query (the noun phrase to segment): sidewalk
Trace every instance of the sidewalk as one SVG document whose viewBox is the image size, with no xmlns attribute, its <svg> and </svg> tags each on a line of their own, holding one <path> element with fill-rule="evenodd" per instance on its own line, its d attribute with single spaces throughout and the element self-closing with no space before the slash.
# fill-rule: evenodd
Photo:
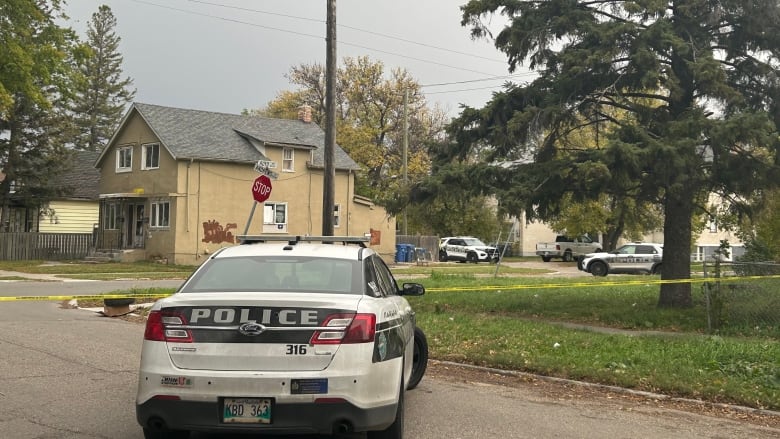
<svg viewBox="0 0 780 439">
<path fill-rule="evenodd" d="M 47 274 L 29 273 L 0 270 L 0 282 L 5 282 L 28 281 L 26 280 L 35 281 L 54 281 L 58 282 L 71 281 L 83 281 L 79 279 L 71 279 L 61 278 L 56 275 Z M 7 277 L 13 277 L 24 278 L 22 279 L 3 279 Z"/>
</svg>

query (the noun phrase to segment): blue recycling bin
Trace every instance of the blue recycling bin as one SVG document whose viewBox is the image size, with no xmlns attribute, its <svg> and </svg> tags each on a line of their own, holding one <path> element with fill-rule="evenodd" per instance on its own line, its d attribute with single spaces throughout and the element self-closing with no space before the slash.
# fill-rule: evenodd
<svg viewBox="0 0 780 439">
<path fill-rule="evenodd" d="M 395 262 L 406 262 L 406 257 L 407 248 L 405 244 L 397 244 L 396 247 Z"/>
<path fill-rule="evenodd" d="M 405 262 L 414 262 L 415 256 L 415 246 L 412 244 L 404 244 L 406 248 L 405 253 Z"/>
</svg>

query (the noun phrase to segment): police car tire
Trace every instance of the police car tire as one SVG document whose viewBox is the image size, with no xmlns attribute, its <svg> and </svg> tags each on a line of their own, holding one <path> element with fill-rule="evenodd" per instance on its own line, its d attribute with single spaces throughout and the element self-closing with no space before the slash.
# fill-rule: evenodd
<svg viewBox="0 0 780 439">
<path fill-rule="evenodd" d="M 439 261 L 441 262 L 445 262 L 448 260 L 447 255 L 448 254 L 444 251 L 440 251 L 439 254 Z"/>
<path fill-rule="evenodd" d="M 478 259 L 476 253 L 470 252 L 472 253 L 468 253 L 466 257 L 466 261 L 470 263 L 474 263 L 474 264 L 478 263 Z"/>
<path fill-rule="evenodd" d="M 143 428 L 144 439 L 187 439 L 191 436 L 189 431 L 177 430 L 174 431 L 170 430 L 154 430 Z"/>
<path fill-rule="evenodd" d="M 417 387 L 426 372 L 428 359 L 428 345 L 427 338 L 424 333 L 420 328 L 415 327 L 414 334 L 414 356 L 412 360 L 412 372 L 407 386 L 407 390 L 411 390 Z"/>
<path fill-rule="evenodd" d="M 404 421 L 404 396 L 403 379 L 401 379 L 401 389 L 399 390 L 399 394 L 397 406 L 396 416 L 394 421 L 387 429 L 379 431 L 368 431 L 366 437 L 368 439 L 403 439 Z"/>
<path fill-rule="evenodd" d="M 607 266 L 604 262 L 600 261 L 593 261 L 589 267 L 589 271 L 595 276 L 607 276 L 608 272 Z"/>
</svg>

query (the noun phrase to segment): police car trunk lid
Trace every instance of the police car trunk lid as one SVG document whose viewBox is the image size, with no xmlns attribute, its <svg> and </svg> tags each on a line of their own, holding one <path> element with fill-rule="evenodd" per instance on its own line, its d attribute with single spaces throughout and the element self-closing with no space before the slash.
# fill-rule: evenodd
<svg viewBox="0 0 780 439">
<path fill-rule="evenodd" d="M 213 294 L 177 294 L 164 301 L 162 309 L 167 333 L 184 335 L 184 342 L 178 342 L 170 336 L 166 344 L 171 359 L 175 366 L 182 369 L 240 371 L 313 371 L 326 369 L 339 348 L 340 344 L 309 345 L 311 338 L 329 317 L 336 315 L 349 315 L 355 312 L 362 296 L 338 294 L 282 294 L 253 292 L 247 293 Z"/>
</svg>

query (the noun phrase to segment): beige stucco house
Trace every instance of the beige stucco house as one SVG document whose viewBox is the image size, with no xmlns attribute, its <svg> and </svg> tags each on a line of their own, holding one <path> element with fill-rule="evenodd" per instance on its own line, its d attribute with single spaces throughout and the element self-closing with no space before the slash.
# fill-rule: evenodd
<svg viewBox="0 0 780 439">
<path fill-rule="evenodd" d="M 197 264 L 220 247 L 238 244 L 237 236 L 245 234 L 322 235 L 324 148 L 324 132 L 311 121 L 310 113 L 303 111 L 299 120 L 274 119 L 167 107 L 135 103 L 126 114 L 112 138 L 94 164 L 100 171 L 100 218 L 97 246 L 99 250 L 118 250 L 123 260 L 159 259 L 178 264 Z M 339 146 L 335 147 L 334 236 L 373 236 L 371 246 L 390 260 L 393 256 L 395 241 L 395 220 L 387 215 L 384 209 L 355 194 L 355 174 L 360 168 Z M 253 181 L 260 175 L 254 168 L 258 162 L 266 163 L 278 177 L 272 181 L 272 191 L 267 201 L 258 204 L 248 228 L 247 224 L 255 202 L 252 196 Z"/>
</svg>

